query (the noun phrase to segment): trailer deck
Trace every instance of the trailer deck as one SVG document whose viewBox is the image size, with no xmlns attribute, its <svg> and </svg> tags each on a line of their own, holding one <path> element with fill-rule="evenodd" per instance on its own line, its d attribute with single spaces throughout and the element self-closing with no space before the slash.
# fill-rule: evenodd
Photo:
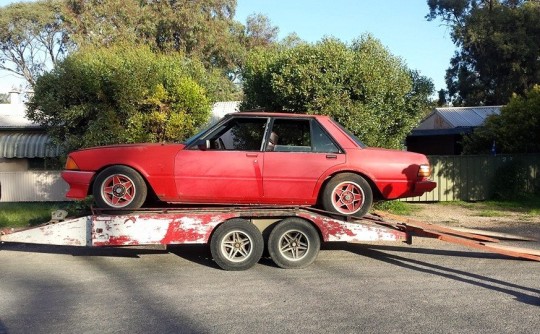
<svg viewBox="0 0 540 334">
<path fill-rule="evenodd" d="M 460 230 L 380 212 L 357 219 L 349 218 L 308 207 L 270 207 L 248 206 L 243 207 L 198 207 L 150 209 L 135 211 L 118 211 L 110 213 L 94 209 L 91 215 L 63 220 L 59 219 L 38 226 L 17 230 L 10 229 L 1 231 L 0 242 L 10 242 L 91 247 L 102 247 L 144 245 L 209 244 L 214 259 L 221 268 L 228 270 L 243 270 L 249 268 L 259 261 L 266 246 L 273 261 L 282 268 L 304 268 L 316 259 L 321 242 L 339 242 L 360 243 L 368 241 L 401 241 L 411 244 L 414 236 L 433 238 L 481 250 L 529 260 L 540 261 L 540 251 L 506 246 L 500 243 L 502 238 L 487 231 Z M 524 237 L 505 235 L 504 239 L 531 240 Z"/>
</svg>

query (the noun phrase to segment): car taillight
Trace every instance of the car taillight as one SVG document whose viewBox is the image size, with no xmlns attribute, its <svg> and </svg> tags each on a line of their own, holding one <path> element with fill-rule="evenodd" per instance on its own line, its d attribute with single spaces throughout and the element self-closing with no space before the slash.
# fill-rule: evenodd
<svg viewBox="0 0 540 334">
<path fill-rule="evenodd" d="M 68 157 L 65 165 L 65 169 L 68 170 L 79 170 L 79 168 L 77 164 L 75 162 L 71 157 Z"/>
<path fill-rule="evenodd" d="M 431 170 L 429 165 L 427 164 L 422 164 L 424 165 L 420 165 L 418 173 L 418 177 L 423 178 L 429 178 L 431 175 Z"/>
</svg>

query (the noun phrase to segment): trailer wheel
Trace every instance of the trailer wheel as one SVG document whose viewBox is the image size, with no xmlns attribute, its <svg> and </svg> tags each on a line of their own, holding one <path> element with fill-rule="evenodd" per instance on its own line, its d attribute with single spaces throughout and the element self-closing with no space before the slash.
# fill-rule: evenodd
<svg viewBox="0 0 540 334">
<path fill-rule="evenodd" d="M 232 271 L 237 271 L 249 269 L 257 263 L 262 256 L 264 248 L 264 241 L 261 233 L 257 227 L 247 220 L 241 219 L 231 219 L 218 227 L 215 231 L 211 239 L 210 244 L 211 253 L 214 260 L 222 269 Z"/>
<path fill-rule="evenodd" d="M 350 173 L 344 173 L 334 176 L 326 185 L 322 194 L 322 205 L 325 210 L 349 216 L 360 217 L 364 216 L 371 208 L 373 200 L 373 195 L 372 190 L 368 182 L 362 177 L 356 174 Z"/>
<path fill-rule="evenodd" d="M 304 268 L 313 263 L 317 256 L 320 248 L 320 239 L 317 230 L 308 222 L 299 218 L 286 218 L 277 224 L 270 234 L 268 241 L 268 251 L 273 261 L 281 268 L 290 269 Z"/>
<path fill-rule="evenodd" d="M 116 209 L 126 208 L 127 209 L 137 209 L 141 207 L 146 199 L 147 195 L 147 187 L 145 182 L 141 175 L 133 169 L 125 166 L 112 166 L 105 169 L 97 175 L 96 179 L 93 185 L 93 193 L 97 206 L 101 208 Z"/>
</svg>

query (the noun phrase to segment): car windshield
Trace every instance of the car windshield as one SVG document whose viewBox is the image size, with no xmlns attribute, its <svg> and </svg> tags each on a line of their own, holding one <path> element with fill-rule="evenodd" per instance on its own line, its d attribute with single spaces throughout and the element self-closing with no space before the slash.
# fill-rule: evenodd
<svg viewBox="0 0 540 334">
<path fill-rule="evenodd" d="M 181 143 L 187 146 L 195 142 L 196 141 L 205 133 L 217 123 L 213 123 L 203 127 L 199 132 L 185 140 Z"/>
<path fill-rule="evenodd" d="M 362 148 L 366 148 L 367 146 L 362 141 L 346 128 L 338 122 L 336 120 L 332 119 L 332 121 L 348 135 L 356 144 Z"/>
</svg>

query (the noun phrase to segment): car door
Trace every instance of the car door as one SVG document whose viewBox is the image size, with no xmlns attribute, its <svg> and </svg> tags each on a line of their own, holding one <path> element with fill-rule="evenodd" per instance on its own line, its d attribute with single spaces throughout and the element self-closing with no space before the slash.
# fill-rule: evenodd
<svg viewBox="0 0 540 334">
<path fill-rule="evenodd" d="M 195 203 L 221 203 L 226 204 L 258 202 L 263 195 L 262 172 L 264 157 L 262 150 L 263 140 L 268 122 L 268 117 L 234 117 L 177 154 L 175 164 L 175 181 L 180 202 Z"/>
<path fill-rule="evenodd" d="M 276 118 L 273 122 L 272 129 L 268 136 L 268 141 L 265 147 L 264 159 L 263 180 L 265 200 L 268 203 L 297 204 L 315 204 L 317 196 L 314 192 L 317 181 L 329 169 L 346 161 L 346 156 L 339 147 L 315 119 L 305 118 L 296 119 L 284 118 Z"/>
</svg>

